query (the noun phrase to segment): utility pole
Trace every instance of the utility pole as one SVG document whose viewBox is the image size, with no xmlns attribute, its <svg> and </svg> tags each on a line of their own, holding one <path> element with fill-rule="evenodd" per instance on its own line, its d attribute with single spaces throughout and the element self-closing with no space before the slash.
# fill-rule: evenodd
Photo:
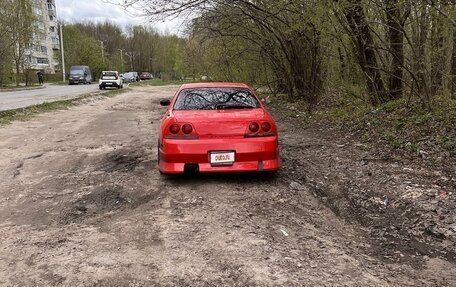
<svg viewBox="0 0 456 287">
<path fill-rule="evenodd" d="M 123 51 L 126 49 L 119 49 L 120 53 L 121 68 L 121 73 L 123 73 L 124 66 L 123 65 Z"/>
<path fill-rule="evenodd" d="M 102 60 L 104 64 L 104 42 L 102 40 L 98 40 L 101 44 L 101 50 Z"/>
<path fill-rule="evenodd" d="M 63 28 L 62 24 L 59 24 L 60 33 L 60 37 L 61 55 L 61 62 L 62 68 L 63 82 L 66 82 L 66 76 L 65 67 L 64 54 L 63 37 Z"/>
</svg>

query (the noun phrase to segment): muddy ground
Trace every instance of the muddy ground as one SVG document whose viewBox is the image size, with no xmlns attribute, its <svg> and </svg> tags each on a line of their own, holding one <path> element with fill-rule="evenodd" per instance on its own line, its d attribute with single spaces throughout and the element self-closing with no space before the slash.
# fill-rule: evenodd
<svg viewBox="0 0 456 287">
<path fill-rule="evenodd" d="M 274 178 L 255 175 L 236 176 L 162 177 L 155 168 L 157 131 L 163 110 L 158 103 L 159 99 L 172 96 L 177 87 L 139 87 L 114 98 L 92 98 L 82 105 L 67 110 L 44 114 L 26 122 L 15 122 L 0 129 L 0 286 L 452 286 L 456 286 L 455 233 L 455 181 L 454 158 L 445 159 L 441 166 L 408 159 L 361 143 L 354 137 L 326 127 L 302 125 L 274 110 L 280 128 L 283 168 Z"/>
</svg>

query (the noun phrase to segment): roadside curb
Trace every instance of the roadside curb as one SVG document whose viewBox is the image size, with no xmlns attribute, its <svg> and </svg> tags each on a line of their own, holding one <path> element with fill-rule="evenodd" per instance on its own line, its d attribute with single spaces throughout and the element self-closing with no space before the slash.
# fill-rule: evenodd
<svg viewBox="0 0 456 287">
<path fill-rule="evenodd" d="M 29 87 L 18 88 L 4 89 L 0 89 L 0 93 L 2 92 L 6 92 L 23 91 L 30 90 L 43 89 L 47 87 L 44 84 L 43 86 Z"/>
</svg>

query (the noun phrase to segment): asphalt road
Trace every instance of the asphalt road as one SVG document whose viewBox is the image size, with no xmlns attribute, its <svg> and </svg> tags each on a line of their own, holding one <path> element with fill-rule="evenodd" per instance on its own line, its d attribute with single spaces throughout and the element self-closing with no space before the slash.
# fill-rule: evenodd
<svg viewBox="0 0 456 287">
<path fill-rule="evenodd" d="M 94 92 L 98 90 L 98 85 L 94 84 L 89 85 L 46 85 L 44 89 L 25 90 L 6 92 L 0 92 L 0 111 L 21 108 L 42 103 L 73 98 L 89 93 Z"/>
</svg>

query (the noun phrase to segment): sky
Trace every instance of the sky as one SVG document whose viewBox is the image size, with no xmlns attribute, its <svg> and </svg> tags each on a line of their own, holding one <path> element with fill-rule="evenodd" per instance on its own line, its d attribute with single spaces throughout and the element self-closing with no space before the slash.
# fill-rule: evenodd
<svg viewBox="0 0 456 287">
<path fill-rule="evenodd" d="M 125 27 L 130 24 L 135 25 L 147 25 L 148 23 L 146 19 L 128 14 L 121 7 L 111 4 L 109 4 L 102 0 L 56 0 L 57 16 L 58 18 L 67 22 L 72 22 L 85 20 L 89 20 L 97 22 L 102 22 L 109 20 L 123 27 Z M 176 20 L 153 23 L 152 26 L 165 33 L 179 34 L 183 28 L 181 26 L 181 21 L 174 19 Z"/>
</svg>

